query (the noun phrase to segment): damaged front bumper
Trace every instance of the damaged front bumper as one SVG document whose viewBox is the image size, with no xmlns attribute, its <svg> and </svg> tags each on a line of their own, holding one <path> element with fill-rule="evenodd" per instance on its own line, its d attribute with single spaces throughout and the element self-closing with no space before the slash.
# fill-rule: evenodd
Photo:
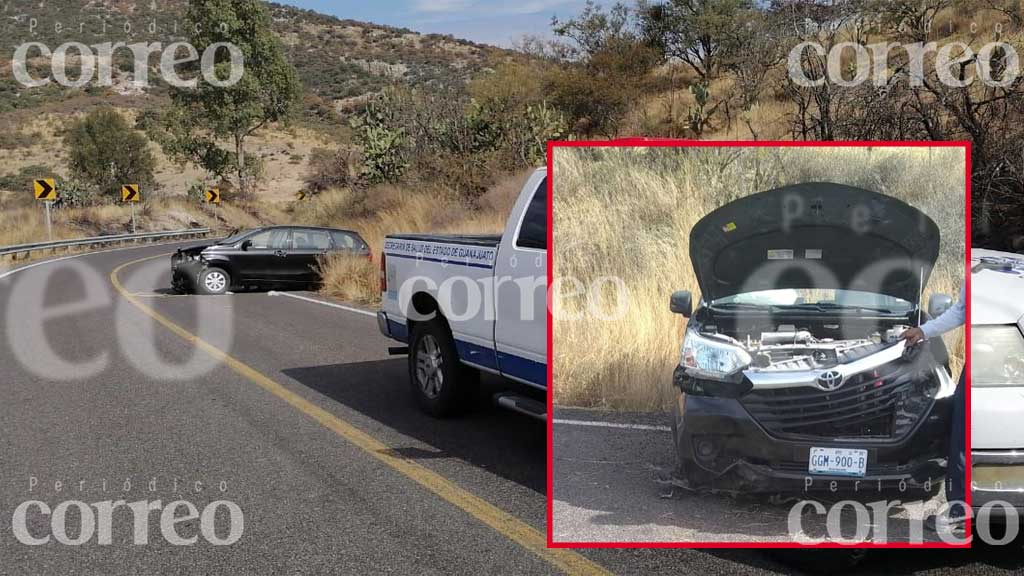
<svg viewBox="0 0 1024 576">
<path fill-rule="evenodd" d="M 174 254 L 171 258 L 172 284 L 172 289 L 180 293 L 194 292 L 198 286 L 199 276 L 206 267 L 206 263 L 197 257 L 187 255 L 181 252 Z"/>
<path fill-rule="evenodd" d="M 694 394 L 692 390 L 720 390 L 713 382 L 690 381 L 681 387 L 692 392 L 680 394 L 675 409 L 674 431 L 679 463 L 676 481 L 689 489 L 734 492 L 763 492 L 786 493 L 809 492 L 901 493 L 903 499 L 924 499 L 941 489 L 945 473 L 952 406 L 952 384 L 944 367 L 897 360 L 849 378 L 841 389 L 827 392 L 809 385 L 754 387 L 746 377 L 745 391 L 734 395 Z M 842 448 L 867 450 L 867 465 L 863 476 L 843 476 L 811 473 L 809 464 L 811 448 Z"/>
</svg>

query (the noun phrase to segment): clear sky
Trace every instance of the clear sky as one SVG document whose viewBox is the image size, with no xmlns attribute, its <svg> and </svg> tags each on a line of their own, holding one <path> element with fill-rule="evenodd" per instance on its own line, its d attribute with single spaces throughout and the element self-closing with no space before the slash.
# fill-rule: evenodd
<svg viewBox="0 0 1024 576">
<path fill-rule="evenodd" d="M 343 18 L 407 28 L 418 32 L 447 34 L 474 41 L 507 47 L 524 35 L 550 36 L 552 15 L 562 19 L 576 16 L 585 4 L 585 0 L 318 0 L 276 0 L 284 3 Z M 610 5 L 613 0 L 599 0 L 599 4 Z"/>
</svg>

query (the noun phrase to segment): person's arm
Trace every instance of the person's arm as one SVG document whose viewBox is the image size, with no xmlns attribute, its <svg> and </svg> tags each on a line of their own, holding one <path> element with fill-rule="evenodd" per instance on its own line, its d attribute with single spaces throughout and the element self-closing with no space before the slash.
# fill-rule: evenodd
<svg viewBox="0 0 1024 576">
<path fill-rule="evenodd" d="M 918 327 L 914 327 L 904 331 L 899 339 L 907 341 L 908 345 L 914 345 L 922 340 L 939 336 L 964 324 L 966 317 L 966 305 L 965 290 L 962 286 L 958 301 L 954 305 L 940 316 Z"/>
<path fill-rule="evenodd" d="M 955 329 L 961 326 L 965 323 L 966 311 L 966 304 L 964 290 L 962 287 L 959 299 L 954 305 L 938 317 L 925 323 L 921 328 L 925 338 L 933 338 Z"/>
</svg>

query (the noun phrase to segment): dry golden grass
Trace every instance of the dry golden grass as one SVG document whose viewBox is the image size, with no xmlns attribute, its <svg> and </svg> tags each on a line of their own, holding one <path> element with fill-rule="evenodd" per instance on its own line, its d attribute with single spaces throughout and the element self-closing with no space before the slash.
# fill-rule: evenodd
<svg viewBox="0 0 1024 576">
<path fill-rule="evenodd" d="M 591 287 L 601 277 L 621 278 L 628 297 L 624 315 L 614 321 L 601 320 L 586 310 L 587 298 L 567 298 L 555 313 L 552 391 L 558 404 L 633 410 L 665 409 L 674 398 L 670 374 L 677 363 L 685 321 L 668 310 L 669 295 L 676 290 L 699 292 L 690 262 L 688 240 L 691 227 L 705 214 L 737 198 L 785 184 L 813 181 L 830 181 L 853 185 L 895 196 L 921 209 L 938 223 L 943 232 L 940 257 L 927 291 L 957 295 L 963 275 L 965 161 L 962 149 L 868 148 L 577 149 L 560 148 L 554 157 L 554 262 L 553 279 L 572 277 Z M 957 374 L 962 364 L 962 333 L 948 337 Z M 579 320 L 561 319 L 560 312 L 579 313 Z M 605 313 L 611 311 L 611 302 L 604 302 Z"/>
<path fill-rule="evenodd" d="M 363 304 L 375 304 L 379 299 L 378 264 L 365 258 L 334 254 L 320 259 L 320 270 L 323 280 L 322 292 L 336 298 L 351 302 Z"/>
<path fill-rule="evenodd" d="M 209 228 L 216 233 L 225 233 L 237 228 L 249 228 L 283 221 L 287 216 L 274 204 L 249 203 L 237 205 L 225 204 L 218 206 L 201 205 L 179 197 L 162 197 L 139 204 L 136 208 L 136 230 L 140 232 L 178 230 L 190 228 Z M 68 239 L 126 233 L 131 233 L 131 207 L 117 203 L 86 207 L 54 209 L 52 213 L 53 239 Z M 48 240 L 43 205 L 31 205 L 26 207 L 5 207 L 0 213 L 0 247 Z"/>
<path fill-rule="evenodd" d="M 503 179 L 472 205 L 451 191 L 437 186 L 428 188 L 381 186 L 364 193 L 344 189 L 325 192 L 310 200 L 297 203 L 290 219 L 293 223 L 347 228 L 359 232 L 370 245 L 376 262 L 382 251 L 385 236 L 398 233 L 501 233 L 528 173 L 520 172 Z M 378 268 L 364 260 L 339 257 L 323 261 L 321 270 L 324 276 L 323 293 L 336 298 L 367 304 L 377 304 L 380 298 Z"/>
</svg>

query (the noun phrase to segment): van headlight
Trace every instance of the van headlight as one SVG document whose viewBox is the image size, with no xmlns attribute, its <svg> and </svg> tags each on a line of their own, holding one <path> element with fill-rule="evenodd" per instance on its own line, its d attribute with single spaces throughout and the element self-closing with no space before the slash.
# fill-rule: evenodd
<svg viewBox="0 0 1024 576">
<path fill-rule="evenodd" d="M 682 347 L 682 356 L 680 364 L 690 376 L 700 378 L 722 380 L 731 379 L 735 374 L 749 366 L 753 360 L 747 351 L 720 338 L 713 336 L 704 336 L 693 330 L 687 330 Z"/>
<path fill-rule="evenodd" d="M 1024 338 L 1016 325 L 1003 325 L 999 326 L 971 326 L 971 385 L 980 387 L 985 386 L 1024 386 Z"/>
</svg>

